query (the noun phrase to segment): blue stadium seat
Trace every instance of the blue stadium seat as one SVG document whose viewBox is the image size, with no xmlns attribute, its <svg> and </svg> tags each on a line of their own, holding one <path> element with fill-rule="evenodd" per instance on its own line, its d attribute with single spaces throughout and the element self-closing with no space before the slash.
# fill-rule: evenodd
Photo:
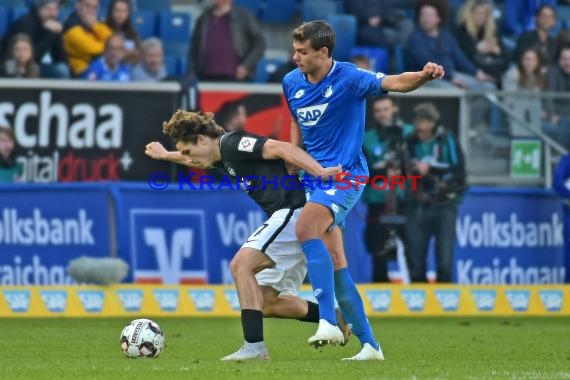
<svg viewBox="0 0 570 380">
<path fill-rule="evenodd" d="M 189 52 L 189 40 L 182 42 L 177 41 L 163 40 L 164 54 L 169 56 L 182 57 L 187 57 Z"/>
<path fill-rule="evenodd" d="M 259 16 L 261 11 L 262 11 L 263 5 L 263 4 L 262 0 L 234 0 L 234 4 L 238 5 L 245 8 L 249 10 L 257 17 Z"/>
<path fill-rule="evenodd" d="M 140 10 L 132 14 L 132 24 L 135 29 L 143 40 L 157 34 L 156 31 L 156 12 L 151 10 Z"/>
<path fill-rule="evenodd" d="M 5 7 L 0 7 L 0 37 L 4 36 L 8 28 L 9 23 L 8 22 L 8 11 Z"/>
<path fill-rule="evenodd" d="M 296 0 L 266 0 L 263 10 L 259 16 L 259 20 L 262 22 L 271 23 L 283 23 L 291 21 L 296 11 L 297 5 Z"/>
<path fill-rule="evenodd" d="M 301 7 L 301 11 L 303 20 L 306 21 L 324 19 L 328 16 L 338 14 L 338 7 L 336 2 L 332 0 L 302 0 Z"/>
<path fill-rule="evenodd" d="M 176 41 L 180 42 L 189 41 L 191 30 L 191 18 L 188 13 L 165 11 L 161 11 L 159 15 L 158 36 L 164 41 Z"/>
<path fill-rule="evenodd" d="M 183 76 L 187 73 L 188 67 L 188 58 L 186 57 L 179 57 L 178 62 L 178 70 L 179 74 Z"/>
<path fill-rule="evenodd" d="M 29 12 L 29 7 L 26 7 L 19 6 L 15 7 L 12 7 L 9 13 L 9 24 L 13 23 L 15 21 L 24 15 Z"/>
<path fill-rule="evenodd" d="M 64 7 L 66 8 L 60 8 L 58 17 L 60 22 L 65 22 L 65 21 L 70 14 L 74 11 L 74 8 Z"/>
<path fill-rule="evenodd" d="M 371 63 L 372 70 L 378 72 L 387 73 L 389 69 L 389 59 L 390 57 L 389 50 L 385 48 L 364 46 L 354 46 L 350 51 L 350 56 L 358 55 L 362 55 L 366 56 L 370 59 Z"/>
<path fill-rule="evenodd" d="M 171 10 L 172 2 L 171 0 L 136 0 L 137 6 L 137 10 L 144 10 L 163 11 L 167 11 Z"/>
<path fill-rule="evenodd" d="M 259 83 L 266 83 L 270 75 L 278 69 L 282 65 L 286 62 L 280 59 L 271 59 L 263 57 L 258 63 L 254 77 L 254 82 Z"/>
<path fill-rule="evenodd" d="M 355 16 L 346 14 L 344 15 L 330 15 L 326 17 L 326 21 L 332 26 L 335 31 L 336 37 L 336 44 L 333 53 L 333 58 L 337 60 L 346 61 L 350 58 L 350 52 L 356 41 L 357 27 L 357 21 Z"/>
<path fill-rule="evenodd" d="M 176 56 L 169 56 L 165 55 L 164 58 L 164 62 L 168 76 L 174 76 L 178 75 L 177 58 Z"/>
</svg>

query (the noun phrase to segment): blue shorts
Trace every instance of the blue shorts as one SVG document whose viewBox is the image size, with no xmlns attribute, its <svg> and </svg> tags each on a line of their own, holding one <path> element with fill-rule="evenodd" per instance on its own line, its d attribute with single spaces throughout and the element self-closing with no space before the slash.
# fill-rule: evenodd
<svg viewBox="0 0 570 380">
<path fill-rule="evenodd" d="M 329 209 L 333 216 L 333 222 L 329 229 L 330 232 L 337 224 L 343 231 L 345 226 L 345 220 L 347 215 L 356 204 L 360 198 L 364 190 L 365 186 L 359 186 L 358 189 L 354 186 L 352 186 L 348 189 L 337 189 L 334 187 L 330 189 L 326 190 L 317 187 L 306 192 L 307 202 L 317 203 L 323 205 Z"/>
</svg>

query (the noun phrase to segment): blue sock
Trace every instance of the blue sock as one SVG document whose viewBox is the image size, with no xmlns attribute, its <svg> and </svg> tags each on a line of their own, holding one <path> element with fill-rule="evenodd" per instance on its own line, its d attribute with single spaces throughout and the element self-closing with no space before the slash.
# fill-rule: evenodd
<svg viewBox="0 0 570 380">
<path fill-rule="evenodd" d="M 307 269 L 315 297 L 317 299 L 319 307 L 319 319 L 326 319 L 330 324 L 336 325 L 335 307 L 334 303 L 335 298 L 334 287 L 334 268 L 332 260 L 328 251 L 321 239 L 311 239 L 300 244 L 307 260 Z"/>
<path fill-rule="evenodd" d="M 367 342 L 378 351 L 379 344 L 374 337 L 371 327 L 365 314 L 363 302 L 361 297 L 353 281 L 347 268 L 343 268 L 334 273 L 335 290 L 338 304 L 346 320 L 351 326 L 352 331 L 358 338 L 363 346 Z"/>
</svg>

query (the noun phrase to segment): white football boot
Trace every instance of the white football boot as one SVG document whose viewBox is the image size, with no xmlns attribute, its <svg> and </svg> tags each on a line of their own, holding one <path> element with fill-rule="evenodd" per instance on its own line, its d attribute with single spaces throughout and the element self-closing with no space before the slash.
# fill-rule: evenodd
<svg viewBox="0 0 570 380">
<path fill-rule="evenodd" d="M 319 319 L 319 326 L 316 333 L 308 339 L 308 343 L 316 348 L 320 348 L 327 344 L 335 345 L 344 343 L 344 336 L 342 332 L 338 326 L 330 324 L 329 322 L 324 319 Z"/>
<path fill-rule="evenodd" d="M 219 360 L 226 361 L 230 361 L 253 360 L 269 360 L 269 355 L 268 350 L 264 342 L 250 343 L 244 340 L 244 345 L 238 350 L 232 354 L 225 356 Z"/>
<path fill-rule="evenodd" d="M 363 346 L 361 351 L 357 354 L 349 358 L 344 358 L 341 360 L 353 360 L 357 361 L 372 360 L 384 360 L 384 356 L 381 348 L 375 350 L 369 343 L 365 343 Z"/>
</svg>

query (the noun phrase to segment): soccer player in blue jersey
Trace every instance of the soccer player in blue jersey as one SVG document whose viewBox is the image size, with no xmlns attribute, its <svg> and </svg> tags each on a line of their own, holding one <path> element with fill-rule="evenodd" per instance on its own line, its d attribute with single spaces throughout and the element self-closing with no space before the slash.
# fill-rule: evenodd
<svg viewBox="0 0 570 380">
<path fill-rule="evenodd" d="M 444 76 L 444 68 L 429 61 L 421 71 L 402 73 L 398 75 L 387 75 L 357 68 L 351 63 L 335 61 L 332 57 L 335 44 L 335 33 L 331 26 L 323 21 L 310 21 L 293 30 L 294 60 L 299 66 L 283 78 L 283 89 L 292 117 L 291 142 L 301 146 L 323 166 L 342 165 L 343 170 L 349 173 L 345 180 L 355 180 L 357 176 L 368 176 L 368 170 L 362 148 L 365 125 L 365 98 L 389 92 L 408 92 L 418 88 L 427 82 Z M 362 343 L 362 350 L 349 360 L 384 360 L 383 353 L 373 334 L 365 314 L 362 299 L 348 271 L 342 237 L 342 229 L 347 214 L 359 199 L 365 186 L 355 185 L 346 190 L 333 188 L 326 190 L 316 185 L 306 193 L 308 201 L 296 224 L 296 233 L 307 259 L 307 268 L 315 296 L 319 303 L 319 326 L 316 333 L 308 339 L 309 344 L 318 347 L 342 342 L 343 336 L 337 325 L 334 310 L 335 295 L 343 314 L 352 327 L 352 331 Z M 307 174 L 308 179 L 317 180 Z"/>
</svg>

